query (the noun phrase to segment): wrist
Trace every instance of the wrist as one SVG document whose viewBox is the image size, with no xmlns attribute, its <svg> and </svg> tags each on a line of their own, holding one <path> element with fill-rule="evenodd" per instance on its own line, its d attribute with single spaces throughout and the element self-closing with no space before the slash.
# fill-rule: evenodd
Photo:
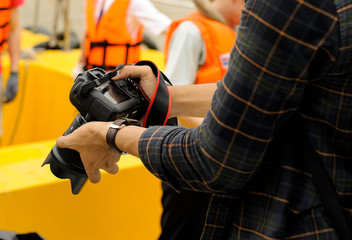
<svg viewBox="0 0 352 240">
<path fill-rule="evenodd" d="M 111 123 L 108 130 L 106 134 L 106 141 L 110 148 L 114 151 L 121 154 L 128 154 L 124 152 L 119 148 L 117 147 L 116 142 L 116 136 L 118 132 L 122 129 L 127 126 L 141 126 L 137 120 L 125 118 L 115 120 L 113 123 Z"/>
</svg>

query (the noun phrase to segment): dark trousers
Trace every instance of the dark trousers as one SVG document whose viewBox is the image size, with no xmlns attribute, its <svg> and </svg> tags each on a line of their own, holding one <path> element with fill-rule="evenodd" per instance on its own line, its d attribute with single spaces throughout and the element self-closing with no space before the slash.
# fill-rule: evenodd
<svg viewBox="0 0 352 240">
<path fill-rule="evenodd" d="M 158 240 L 199 240 L 201 236 L 209 204 L 211 198 L 211 194 L 191 191 L 183 191 L 180 193 L 175 192 L 171 187 L 164 183 L 162 183 L 162 188 L 163 192 L 162 201 L 163 211 L 161 219 L 161 224 L 162 232 Z"/>
</svg>

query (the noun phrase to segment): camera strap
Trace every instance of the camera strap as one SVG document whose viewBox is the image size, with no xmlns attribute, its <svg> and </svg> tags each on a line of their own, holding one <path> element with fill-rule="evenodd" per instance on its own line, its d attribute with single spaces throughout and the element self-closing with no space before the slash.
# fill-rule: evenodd
<svg viewBox="0 0 352 240">
<path fill-rule="evenodd" d="M 108 81 L 112 79 L 111 78 L 115 76 L 117 71 L 115 70 L 116 71 L 111 71 L 109 72 L 104 76 L 100 78 L 98 77 L 95 79 L 86 83 L 87 84 L 82 85 L 79 91 L 80 95 L 81 96 L 91 91 L 93 88 L 98 87 Z"/>
<path fill-rule="evenodd" d="M 172 85 L 170 81 L 157 67 L 153 62 L 149 61 L 140 61 L 135 64 L 139 66 L 144 65 L 149 66 L 152 70 L 157 80 L 156 87 L 154 91 L 152 99 L 149 99 L 149 104 L 147 109 L 143 126 L 147 127 L 155 125 L 177 125 L 177 119 L 175 118 L 169 119 L 169 117 L 171 106 L 171 97 L 168 88 L 166 84 L 167 82 L 171 87 Z"/>
</svg>

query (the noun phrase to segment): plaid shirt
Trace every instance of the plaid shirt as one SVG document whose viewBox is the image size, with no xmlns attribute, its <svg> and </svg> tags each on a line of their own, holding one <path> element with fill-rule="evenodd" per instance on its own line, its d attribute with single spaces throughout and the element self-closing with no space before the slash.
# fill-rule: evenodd
<svg viewBox="0 0 352 240">
<path fill-rule="evenodd" d="M 214 95 L 211 108 L 201 126 L 196 129 L 188 129 L 177 127 L 152 127 L 143 134 L 139 143 L 139 154 L 144 164 L 155 176 L 168 183 L 177 190 L 188 189 L 213 193 L 202 238 L 207 239 L 221 239 L 226 225 L 229 229 L 229 239 L 339 239 L 338 233 L 333 230 L 318 196 L 310 174 L 301 158 L 292 158 L 279 159 L 280 146 L 272 141 L 278 127 L 285 123 L 292 116 L 297 114 L 302 122 L 302 126 L 316 152 L 319 154 L 332 180 L 349 224 L 352 225 L 352 0 L 246 0 L 237 39 L 233 49 L 227 74 L 218 84 L 218 88 Z"/>
</svg>

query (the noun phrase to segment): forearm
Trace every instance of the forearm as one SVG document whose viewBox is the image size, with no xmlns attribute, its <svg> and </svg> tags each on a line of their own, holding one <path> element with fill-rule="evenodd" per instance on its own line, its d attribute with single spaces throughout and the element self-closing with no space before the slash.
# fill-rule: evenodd
<svg viewBox="0 0 352 240">
<path fill-rule="evenodd" d="M 172 100 L 172 108 L 170 117 L 181 116 L 204 117 L 208 111 L 210 107 L 212 97 L 216 89 L 216 83 L 212 84 L 205 84 L 182 86 L 170 87 L 170 92 Z M 131 126 L 127 126 L 123 128 L 116 134 L 115 141 L 116 146 L 121 150 L 129 153 L 139 158 L 138 147 L 138 143 L 142 134 L 146 129 L 141 127 Z"/>
<path fill-rule="evenodd" d="M 169 116 L 169 118 L 181 116 L 186 117 L 204 117 L 210 108 L 212 98 L 217 88 L 217 83 L 210 83 L 208 84 L 202 84 L 182 86 L 170 86 L 169 90 L 171 98 L 171 110 Z M 126 78 L 137 78 L 142 79 L 139 83 L 140 86 L 144 91 L 146 95 L 150 99 L 152 98 L 155 90 L 156 79 L 154 74 L 150 67 L 145 65 L 146 66 L 126 66 L 117 72 L 116 76 L 111 79 L 114 80 L 118 80 Z"/>
<path fill-rule="evenodd" d="M 187 117 L 204 117 L 208 111 L 210 107 L 212 98 L 217 87 L 216 83 L 211 83 L 207 84 L 201 84 L 195 85 L 179 86 L 169 87 L 170 92 L 171 96 L 171 110 L 170 117 L 180 117 L 178 116 Z"/>
<path fill-rule="evenodd" d="M 20 57 L 20 36 L 21 28 L 19 22 L 19 15 L 18 8 L 14 8 L 11 12 L 11 16 L 10 29 L 8 40 L 8 46 L 11 64 L 11 71 L 13 72 L 17 72 L 18 70 L 18 64 Z"/>
</svg>

